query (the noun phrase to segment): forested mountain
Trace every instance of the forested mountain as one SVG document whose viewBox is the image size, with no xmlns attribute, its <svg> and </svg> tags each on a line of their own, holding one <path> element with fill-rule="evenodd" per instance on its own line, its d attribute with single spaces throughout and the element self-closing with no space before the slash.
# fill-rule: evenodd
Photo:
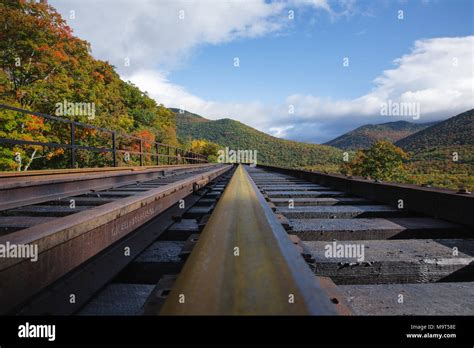
<svg viewBox="0 0 474 348">
<path fill-rule="evenodd" d="M 420 124 L 403 121 L 398 121 L 392 122 L 372 125 L 372 124 L 361 126 L 330 141 L 324 144 L 332 146 L 342 149 L 347 150 L 365 149 L 368 148 L 378 140 L 386 140 L 393 143 L 408 136 L 433 125 L 435 123 L 424 123 Z"/>
<path fill-rule="evenodd" d="M 74 36 L 71 29 L 56 10 L 45 2 L 23 1 L 1 1 L 0 6 L 0 103 L 75 120 L 170 144 L 177 145 L 174 113 L 156 102 L 132 84 L 122 81 L 112 65 L 92 57 L 89 43 Z M 0 136 L 23 140 L 59 142 L 68 143 L 69 130 L 41 118 L 9 111 L 0 110 Z M 37 146 L 1 146 L 0 151 L 0 170 L 17 170 L 18 163 L 14 161 L 15 153 L 20 153 L 24 164 L 30 163 L 30 168 L 64 167 L 64 163 L 67 159 L 62 149 L 48 149 Z M 58 115 L 57 103 L 78 103 L 94 106 L 94 115 L 63 114 Z M 89 130 L 83 130 L 77 134 L 77 141 L 84 145 L 97 146 L 110 146 L 110 138 L 106 144 L 103 133 L 97 134 Z M 85 152 L 78 152 L 78 167 L 90 160 Z M 134 150 L 132 145 L 122 144 Z"/>
<path fill-rule="evenodd" d="M 446 146 L 455 146 L 474 145 L 474 109 L 470 110 L 448 119 L 398 141 L 396 145 L 406 150 L 416 152 L 435 147 Z"/>
<path fill-rule="evenodd" d="M 269 135 L 259 131 L 240 122 L 231 119 L 209 120 L 198 115 L 187 112 L 181 114 L 178 110 L 172 109 L 176 112 L 177 130 L 178 137 L 181 141 L 186 142 L 190 139 L 205 139 L 231 149 L 252 150 L 258 150 L 258 162 L 280 166 L 305 166 L 319 164 L 325 164 L 338 163 L 342 161 L 342 151 L 333 147 L 322 145 L 305 143 L 281 139 Z"/>
<path fill-rule="evenodd" d="M 211 122 L 211 120 L 205 118 L 199 115 L 190 112 L 185 110 L 181 110 L 176 108 L 169 108 L 170 110 L 176 114 L 180 124 L 187 124 L 198 123 Z"/>
</svg>

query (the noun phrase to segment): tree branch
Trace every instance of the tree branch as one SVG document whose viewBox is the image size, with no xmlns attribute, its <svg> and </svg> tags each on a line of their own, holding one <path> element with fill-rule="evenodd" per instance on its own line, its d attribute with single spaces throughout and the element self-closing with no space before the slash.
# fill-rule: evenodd
<svg viewBox="0 0 474 348">
<path fill-rule="evenodd" d="M 27 171 L 29 168 L 34 159 L 39 158 L 41 157 L 35 157 L 37 151 L 35 148 L 30 158 L 28 163 L 27 164 L 24 168 L 24 171 Z"/>
</svg>

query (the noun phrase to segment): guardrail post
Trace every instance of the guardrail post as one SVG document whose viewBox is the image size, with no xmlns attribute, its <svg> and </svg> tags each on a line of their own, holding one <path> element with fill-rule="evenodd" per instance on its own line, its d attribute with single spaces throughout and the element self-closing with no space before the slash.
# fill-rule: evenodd
<svg viewBox="0 0 474 348">
<path fill-rule="evenodd" d="M 71 123 L 70 134 L 71 152 L 71 159 L 70 157 L 71 163 L 71 168 L 75 168 L 76 159 L 75 152 L 75 125 L 73 121 Z"/>
<path fill-rule="evenodd" d="M 112 149 L 113 163 L 113 167 L 117 167 L 117 159 L 116 142 L 116 132 L 114 131 L 112 131 Z"/>
<path fill-rule="evenodd" d="M 169 166 L 171 163 L 171 147 L 168 147 L 168 157 L 167 162 Z"/>
<path fill-rule="evenodd" d="M 143 142 L 141 138 L 140 140 L 140 151 L 139 149 L 140 153 L 140 166 L 143 166 Z"/>
<path fill-rule="evenodd" d="M 160 146 L 157 142 L 156 147 L 157 158 L 156 162 L 158 166 L 160 163 L 160 152 L 159 154 L 160 148 Z"/>
</svg>

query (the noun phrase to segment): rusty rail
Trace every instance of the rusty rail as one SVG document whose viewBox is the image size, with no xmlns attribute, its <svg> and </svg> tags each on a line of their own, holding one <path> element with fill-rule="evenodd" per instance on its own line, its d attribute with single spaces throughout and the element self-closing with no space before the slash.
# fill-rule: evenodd
<svg viewBox="0 0 474 348">
<path fill-rule="evenodd" d="M 164 315 L 332 315 L 337 313 L 329 298 L 293 244 L 244 168 L 240 165 L 220 199 L 196 246 L 179 276 L 160 313 Z"/>
<path fill-rule="evenodd" d="M 38 247 L 38 255 L 36 263 L 24 258 L 0 258 L 0 313 L 8 313 L 30 297 L 105 249 L 132 232 L 188 195 L 202 187 L 232 167 L 224 165 L 214 165 L 208 170 L 184 179 L 152 189 L 143 193 L 125 198 L 58 219 L 47 222 L 0 237 L 0 245 L 32 245 Z"/>
<path fill-rule="evenodd" d="M 211 168 L 214 164 L 197 164 L 195 165 L 179 165 L 144 167 L 98 168 L 86 170 L 77 170 L 46 171 L 46 173 L 35 171 L 29 173 L 14 175 L 16 173 L 9 173 L 4 176 L 0 175 L 0 211 L 31 204 L 35 204 L 64 197 L 131 184 L 144 180 L 148 180 L 171 173 L 175 174 L 207 167 Z"/>
</svg>

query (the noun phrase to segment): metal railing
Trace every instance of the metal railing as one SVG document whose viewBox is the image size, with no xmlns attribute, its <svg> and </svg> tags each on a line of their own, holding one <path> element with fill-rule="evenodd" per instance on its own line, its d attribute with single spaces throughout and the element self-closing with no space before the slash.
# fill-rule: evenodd
<svg viewBox="0 0 474 348">
<path fill-rule="evenodd" d="M 96 126 L 59 117 L 27 110 L 7 105 L 0 104 L 0 109 L 14 111 L 29 115 L 33 115 L 45 119 L 69 125 L 69 137 L 70 141 L 68 144 L 55 142 L 44 142 L 28 140 L 23 140 L 0 137 L 0 144 L 25 145 L 49 147 L 66 149 L 70 151 L 70 167 L 75 169 L 77 164 L 76 155 L 78 150 L 83 150 L 95 152 L 104 152 L 112 154 L 112 165 L 115 167 L 119 166 L 117 154 L 123 154 L 125 158 L 131 155 L 138 155 L 140 166 L 144 165 L 145 156 L 149 156 L 154 159 L 159 166 L 161 157 L 165 159 L 164 164 L 192 164 L 207 163 L 207 158 L 203 155 L 185 150 L 178 147 L 149 140 Z M 111 147 L 101 147 L 82 145 L 77 143 L 76 139 L 77 131 L 77 127 L 99 131 L 110 134 Z M 120 148 L 117 138 L 122 138 L 129 139 L 136 142 L 138 146 L 138 151 Z M 144 151 L 147 147 L 151 150 L 148 152 Z"/>
</svg>

